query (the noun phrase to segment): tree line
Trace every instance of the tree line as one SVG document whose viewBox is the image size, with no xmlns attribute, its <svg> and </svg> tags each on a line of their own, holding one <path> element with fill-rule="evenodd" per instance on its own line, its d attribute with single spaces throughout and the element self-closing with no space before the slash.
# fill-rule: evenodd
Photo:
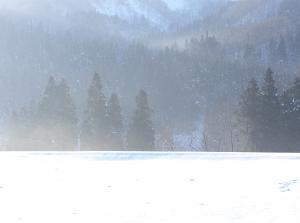
<svg viewBox="0 0 300 223">
<path fill-rule="evenodd" d="M 124 150 L 155 150 L 155 132 L 152 120 L 152 110 L 149 105 L 147 93 L 141 89 L 136 96 L 136 109 L 126 131 L 125 132 L 123 116 L 118 94 L 114 93 L 107 99 L 103 91 L 102 83 L 100 75 L 96 73 L 93 78 L 89 87 L 85 111 L 81 121 L 76 113 L 76 108 L 68 86 L 64 78 L 59 82 L 52 77 L 49 78 L 46 88 L 41 99 L 37 104 L 33 103 L 29 106 L 22 108 L 19 112 L 14 112 L 9 122 L 7 141 L 7 150 L 77 150 Z"/>
<path fill-rule="evenodd" d="M 292 86 L 287 89 L 281 94 L 279 94 L 273 75 L 273 71 L 269 68 L 266 72 L 263 83 L 261 87 L 258 86 L 258 82 L 254 79 L 251 80 L 248 87 L 242 94 L 239 105 L 239 128 L 243 136 L 246 136 L 246 145 L 250 151 L 265 152 L 300 152 L 300 78 L 297 78 Z"/>
</svg>

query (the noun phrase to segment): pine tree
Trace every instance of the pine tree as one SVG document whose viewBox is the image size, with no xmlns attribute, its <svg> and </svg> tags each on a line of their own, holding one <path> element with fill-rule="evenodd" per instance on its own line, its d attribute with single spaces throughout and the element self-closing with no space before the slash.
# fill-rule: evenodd
<svg viewBox="0 0 300 223">
<path fill-rule="evenodd" d="M 58 98 L 56 89 L 57 87 L 56 81 L 55 80 L 53 76 L 51 76 L 48 80 L 46 88 L 43 95 L 42 99 L 39 104 L 39 108 L 38 113 L 39 119 L 41 122 L 45 122 L 48 119 L 55 118 L 49 116 L 54 115 L 55 112 L 54 112 L 56 105 L 55 106 L 57 97 Z"/>
<path fill-rule="evenodd" d="M 135 112 L 127 134 L 127 139 L 128 149 L 131 150 L 154 150 L 155 148 L 155 133 L 151 119 L 151 110 L 148 103 L 148 98 L 147 94 L 144 90 L 140 90 L 136 98 L 136 104 L 137 108 Z"/>
<path fill-rule="evenodd" d="M 77 124 L 76 109 L 72 98 L 70 93 L 70 89 L 63 78 L 60 83 L 57 87 L 59 98 L 57 99 L 58 103 L 57 112 L 57 116 L 62 134 L 60 137 L 60 144 L 62 148 L 66 148 L 67 149 L 71 148 L 73 149 L 77 142 Z"/>
<path fill-rule="evenodd" d="M 8 139 L 7 146 L 9 150 L 14 150 L 21 151 L 28 150 L 30 149 L 31 135 L 32 129 L 30 113 L 26 107 L 23 107 L 20 111 L 16 112 L 13 112 L 12 116 L 9 123 L 9 127 L 7 132 L 8 134 Z"/>
<path fill-rule="evenodd" d="M 50 77 L 45 91 L 41 101 L 39 104 L 37 114 L 37 125 L 36 134 L 36 138 L 39 142 L 37 146 L 47 150 L 51 149 L 56 150 L 72 150 L 75 148 L 77 133 L 77 120 L 76 115 L 75 106 L 71 97 L 69 88 L 63 79 L 58 85 L 54 78 Z"/>
<path fill-rule="evenodd" d="M 95 73 L 93 79 L 89 88 L 88 93 L 87 106 L 85 114 L 85 119 L 82 128 L 81 138 L 82 146 L 82 150 L 99 150 L 106 149 L 107 139 L 107 126 L 108 128 L 107 120 L 107 116 L 106 99 L 102 87 L 102 82 L 99 74 Z"/>
<path fill-rule="evenodd" d="M 248 44 L 246 44 L 244 51 L 244 60 L 249 61 L 249 60 L 252 61 L 255 59 L 255 49 L 252 45 Z"/>
<path fill-rule="evenodd" d="M 269 58 L 269 63 L 273 63 L 276 62 L 277 58 L 277 45 L 276 41 L 272 38 L 270 42 L 269 43 L 269 56 L 268 54 Z"/>
<path fill-rule="evenodd" d="M 250 151 L 257 151 L 258 133 L 259 130 L 258 127 L 259 122 L 258 117 L 259 102 L 260 98 L 260 93 L 258 85 L 256 80 L 252 79 L 249 84 L 249 86 L 244 92 L 241 98 L 239 105 L 240 108 L 241 124 L 243 134 L 246 136 L 248 144 L 247 147 L 249 147 Z"/>
<path fill-rule="evenodd" d="M 285 136 L 284 141 L 285 139 L 284 143 L 288 150 L 288 152 L 299 152 L 300 150 L 300 138 L 299 140 L 300 133 L 300 79 L 298 78 L 297 78 L 294 83 L 294 84 L 291 88 L 284 92 L 284 93 L 281 100 L 282 101 L 283 111 L 283 116 L 284 124 L 283 135 Z"/>
<path fill-rule="evenodd" d="M 285 39 L 281 36 L 279 43 L 277 52 L 279 61 L 284 62 L 286 61 L 287 57 L 287 48 L 286 44 Z"/>
<path fill-rule="evenodd" d="M 108 130 L 109 128 L 108 137 L 108 143 L 109 149 L 114 150 L 119 150 L 123 149 L 123 131 L 122 112 L 121 107 L 119 101 L 118 95 L 114 93 L 113 93 L 110 98 L 108 102 L 107 110 L 108 124 Z"/>
<path fill-rule="evenodd" d="M 48 80 L 46 88 L 44 92 L 41 100 L 38 105 L 37 114 L 37 127 L 34 133 L 36 140 L 36 146 L 43 150 L 57 149 L 56 140 L 56 136 L 55 127 L 57 124 L 56 118 L 55 111 L 57 107 L 57 103 L 56 99 L 58 98 L 57 91 L 57 84 L 55 79 L 51 76 Z"/>
<path fill-rule="evenodd" d="M 293 49 L 295 53 L 295 55 L 297 58 L 300 54 L 300 29 L 298 26 L 298 28 L 295 35 L 295 39 L 293 43 L 293 45 L 294 49 Z"/>
<path fill-rule="evenodd" d="M 281 108 L 278 95 L 277 89 L 275 85 L 275 81 L 273 78 L 273 72 L 269 67 L 266 72 L 264 82 L 262 87 L 261 96 L 259 115 L 260 115 L 259 120 L 260 126 L 259 130 L 260 135 L 259 146 L 263 151 L 270 152 L 274 152 L 281 151 L 280 144 L 280 130 L 282 118 L 281 112 Z"/>
</svg>

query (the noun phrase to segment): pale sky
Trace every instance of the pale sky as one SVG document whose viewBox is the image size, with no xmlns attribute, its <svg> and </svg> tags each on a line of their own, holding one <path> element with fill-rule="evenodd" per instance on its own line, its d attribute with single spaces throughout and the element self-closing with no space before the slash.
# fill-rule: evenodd
<svg viewBox="0 0 300 223">
<path fill-rule="evenodd" d="M 18 10 L 22 10 L 34 7 L 42 2 L 46 2 L 49 0 L 0 0 L 0 8 L 11 9 Z M 170 8 L 175 9 L 179 9 L 181 8 L 186 4 L 184 3 L 190 0 L 164 0 L 169 6 Z M 82 0 L 73 0 L 69 2 L 79 2 Z M 59 2 L 64 1 L 66 0 L 60 0 L 62 1 L 57 1 Z M 53 1 L 49 1 L 52 2 L 53 4 Z"/>
<path fill-rule="evenodd" d="M 171 9 L 180 9 L 180 8 L 184 7 L 185 3 L 185 0 L 164 0 L 169 6 Z"/>
</svg>

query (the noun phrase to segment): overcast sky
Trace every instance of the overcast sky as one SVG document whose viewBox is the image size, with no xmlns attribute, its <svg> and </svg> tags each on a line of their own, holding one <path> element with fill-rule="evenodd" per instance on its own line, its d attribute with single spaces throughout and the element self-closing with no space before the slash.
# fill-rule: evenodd
<svg viewBox="0 0 300 223">
<path fill-rule="evenodd" d="M 32 8 L 45 4 L 49 4 L 49 2 L 57 4 L 61 4 L 61 2 L 63 2 L 74 6 L 75 5 L 81 5 L 81 3 L 85 3 L 90 0 L 50 0 L 52 1 L 46 0 L 0 0 L 0 7 L 2 8 L 18 10 L 22 10 Z M 169 6 L 170 8 L 175 9 L 179 9 L 183 7 L 184 7 L 185 3 L 186 3 L 192 0 L 164 0 Z"/>
</svg>

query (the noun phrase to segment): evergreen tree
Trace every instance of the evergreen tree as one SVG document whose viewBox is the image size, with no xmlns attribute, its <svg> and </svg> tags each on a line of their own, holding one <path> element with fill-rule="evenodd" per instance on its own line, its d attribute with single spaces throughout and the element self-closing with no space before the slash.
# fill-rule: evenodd
<svg viewBox="0 0 300 223">
<path fill-rule="evenodd" d="M 244 60 L 249 61 L 249 60 L 251 61 L 255 60 L 255 49 L 252 45 L 248 44 L 246 44 L 244 51 Z"/>
<path fill-rule="evenodd" d="M 53 119 L 55 117 L 49 117 L 52 116 L 55 114 L 55 107 L 57 107 L 55 104 L 57 103 L 56 100 L 58 98 L 56 89 L 57 87 L 56 81 L 55 80 L 53 76 L 51 76 L 48 80 L 46 88 L 43 95 L 42 99 L 39 104 L 38 117 L 39 118 L 41 122 L 45 122 L 47 120 L 52 118 Z"/>
<path fill-rule="evenodd" d="M 259 120 L 260 125 L 259 132 L 260 133 L 259 146 L 260 149 L 267 152 L 274 152 L 279 151 L 283 148 L 280 148 L 280 130 L 282 117 L 281 114 L 281 108 L 278 95 L 277 89 L 275 86 L 275 81 L 273 78 L 273 72 L 269 67 L 266 72 L 264 82 L 262 87 L 261 96 L 259 115 L 260 115 Z"/>
<path fill-rule="evenodd" d="M 91 150 L 99 150 L 106 149 L 107 143 L 107 126 L 108 128 L 107 120 L 107 116 L 106 99 L 102 87 L 102 82 L 99 74 L 95 73 L 92 81 L 88 91 L 87 107 L 85 115 L 85 119 L 83 124 L 82 131 L 81 135 L 82 149 Z"/>
<path fill-rule="evenodd" d="M 10 120 L 7 133 L 8 133 L 8 139 L 7 146 L 9 150 L 15 150 L 20 151 L 29 150 L 30 148 L 32 137 L 31 138 L 32 127 L 31 116 L 28 109 L 24 107 L 18 112 L 13 112 L 12 116 Z"/>
<path fill-rule="evenodd" d="M 277 55 L 278 53 L 278 59 L 283 62 L 285 62 L 287 59 L 287 48 L 286 44 L 285 39 L 281 36 L 279 43 L 277 53 L 278 51 Z"/>
<path fill-rule="evenodd" d="M 44 92 L 41 100 L 39 103 L 37 113 L 37 127 L 34 133 L 36 140 L 36 146 L 43 150 L 57 149 L 56 140 L 55 134 L 56 136 L 55 128 L 57 124 L 55 112 L 56 108 L 58 107 L 56 99 L 58 98 L 57 91 L 57 84 L 55 79 L 51 76 L 48 80 L 46 88 Z"/>
<path fill-rule="evenodd" d="M 109 131 L 108 134 L 108 139 L 109 149 L 115 150 L 119 150 L 123 149 L 123 131 L 122 112 L 121 107 L 119 101 L 118 95 L 114 93 L 113 93 L 110 98 L 108 102 L 107 110 L 108 124 Z"/>
<path fill-rule="evenodd" d="M 259 123 L 258 114 L 260 95 L 260 93 L 258 85 L 256 80 L 252 79 L 249 84 L 249 86 L 244 92 L 239 103 L 241 120 L 242 121 L 241 125 L 243 134 L 246 136 L 248 144 L 247 147 L 249 147 L 250 151 L 257 151 L 257 146 L 259 130 L 258 127 Z"/>
<path fill-rule="evenodd" d="M 276 41 L 272 38 L 270 42 L 269 43 L 269 63 L 274 63 L 276 61 L 277 57 L 277 45 Z"/>
<path fill-rule="evenodd" d="M 298 26 L 295 36 L 295 39 L 293 43 L 293 49 L 295 53 L 295 55 L 297 58 L 300 54 L 300 26 Z"/>
<path fill-rule="evenodd" d="M 148 98 L 147 94 L 144 90 L 140 90 L 136 98 L 136 104 L 137 108 L 135 112 L 127 134 L 127 139 L 128 149 L 131 150 L 154 150 L 155 148 L 155 133 L 151 119 L 151 110 L 148 103 Z"/>
<path fill-rule="evenodd" d="M 283 96 L 282 97 L 283 115 L 284 125 L 283 134 L 285 138 L 284 139 L 284 143 L 288 150 L 288 152 L 299 152 L 300 150 L 300 137 L 299 139 L 300 133 L 300 79 L 298 78 L 297 78 L 294 83 L 294 84 L 291 88 L 284 92 Z"/>
<path fill-rule="evenodd" d="M 62 147 L 63 148 L 74 148 L 77 142 L 77 124 L 76 109 L 72 98 L 70 93 L 70 89 L 63 78 L 57 88 L 59 98 L 57 99 L 58 101 L 57 119 L 59 123 L 62 134 L 60 137 L 60 143 L 59 143 Z"/>
<path fill-rule="evenodd" d="M 45 91 L 41 101 L 39 104 L 37 114 L 37 127 L 35 132 L 37 141 L 39 141 L 37 146 L 43 149 L 53 149 L 55 150 L 60 149 L 65 150 L 74 149 L 76 143 L 77 131 L 77 120 L 76 115 L 75 106 L 71 97 L 69 88 L 63 79 L 58 85 L 54 78 L 50 77 Z"/>
</svg>

